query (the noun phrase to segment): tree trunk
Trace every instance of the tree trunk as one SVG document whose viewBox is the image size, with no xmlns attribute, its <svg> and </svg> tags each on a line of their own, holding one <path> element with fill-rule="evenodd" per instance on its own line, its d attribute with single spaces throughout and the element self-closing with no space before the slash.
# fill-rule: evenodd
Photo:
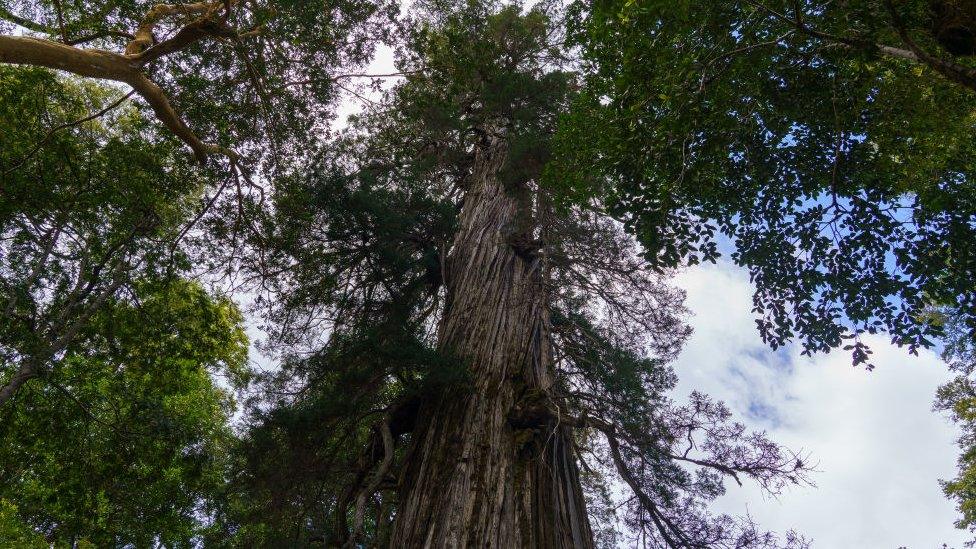
<svg viewBox="0 0 976 549">
<path fill-rule="evenodd" d="M 593 547 L 593 543 L 574 454 L 571 428 L 548 419 L 529 426 L 514 419 L 518 409 L 530 402 L 552 399 L 553 371 L 548 297 L 543 262 L 532 254 L 518 253 L 511 241 L 516 227 L 525 227 L 526 206 L 497 179 L 507 153 L 505 138 L 495 135 L 486 138 L 476 154 L 455 240 L 446 267 L 447 304 L 439 335 L 439 346 L 466 361 L 471 383 L 463 389 L 450 389 L 422 404 L 401 480 L 401 494 L 391 546 L 398 548 L 534 548 Z"/>
</svg>

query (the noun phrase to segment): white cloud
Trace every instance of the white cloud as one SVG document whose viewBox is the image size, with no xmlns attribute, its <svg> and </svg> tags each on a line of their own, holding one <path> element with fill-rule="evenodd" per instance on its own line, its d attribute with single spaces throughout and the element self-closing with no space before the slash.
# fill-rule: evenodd
<svg viewBox="0 0 976 549">
<path fill-rule="evenodd" d="M 751 311 L 751 287 L 745 273 L 727 263 L 688 270 L 680 275 L 677 282 L 687 290 L 695 333 L 675 367 L 679 376 L 678 396 L 696 389 L 726 401 L 744 423 L 757 430 L 766 430 L 774 440 L 811 453 L 819 471 L 812 476 L 817 487 L 791 489 L 778 499 L 765 498 L 756 487 L 729 486 L 729 493 L 717 502 L 714 510 L 737 514 L 749 513 L 763 527 L 780 532 L 792 528 L 812 539 L 818 548 L 913 548 L 960 547 L 969 537 L 952 526 L 957 516 L 952 504 L 943 496 L 937 479 L 953 477 L 957 452 L 954 442 L 957 433 L 942 415 L 930 411 L 935 389 L 951 375 L 931 351 L 912 356 L 878 336 L 867 340 L 874 351 L 874 372 L 852 367 L 849 356 L 843 352 L 802 358 L 796 348 L 771 352 L 760 340 Z"/>
</svg>

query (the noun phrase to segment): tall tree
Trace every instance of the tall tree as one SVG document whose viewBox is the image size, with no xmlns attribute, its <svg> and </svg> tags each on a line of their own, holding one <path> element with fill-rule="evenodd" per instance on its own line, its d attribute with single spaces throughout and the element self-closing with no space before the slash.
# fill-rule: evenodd
<svg viewBox="0 0 976 549">
<path fill-rule="evenodd" d="M 618 478 L 632 493 L 626 516 L 640 536 L 667 547 L 735 547 L 803 543 L 759 533 L 747 520 L 708 514 L 706 503 L 724 492 L 724 480 L 750 477 L 774 492 L 804 477 L 803 460 L 735 423 L 725 407 L 697 394 L 688 405 L 676 405 L 665 396 L 675 380 L 667 364 L 688 334 L 680 319 L 680 292 L 668 287 L 639 257 L 632 240 L 593 203 L 556 207 L 541 180 L 558 116 L 568 103 L 574 78 L 561 68 L 560 33 L 545 6 L 527 11 L 488 3 L 418 5 L 398 62 L 406 76 L 377 109 L 364 115 L 341 147 L 323 150 L 312 165 L 277 183 L 275 200 L 253 269 L 269 275 L 269 312 L 281 331 L 275 334 L 286 353 L 286 368 L 268 384 L 277 406 L 257 410 L 226 516 L 227 529 L 254 545 L 285 536 L 296 541 L 395 547 L 584 547 L 613 543 L 613 516 L 607 505 L 608 478 Z"/>
</svg>

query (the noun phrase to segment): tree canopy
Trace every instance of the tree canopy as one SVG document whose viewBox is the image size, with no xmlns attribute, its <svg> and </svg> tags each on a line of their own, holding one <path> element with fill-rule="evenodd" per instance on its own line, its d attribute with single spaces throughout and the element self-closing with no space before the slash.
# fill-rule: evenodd
<svg viewBox="0 0 976 549">
<path fill-rule="evenodd" d="M 0 62 L 41 66 L 130 86 L 165 127 L 188 146 L 199 161 L 215 154 L 229 157 L 233 164 L 244 159 L 251 165 L 261 161 L 277 162 L 289 157 L 309 132 L 322 131 L 324 121 L 328 121 L 342 75 L 337 70 L 363 62 L 390 27 L 384 24 L 396 11 L 396 4 L 367 2 L 240 2 L 223 0 L 168 4 L 141 1 L 79 2 L 5 0 L 0 6 L 4 35 L 0 36 Z M 16 26 L 27 32 L 19 36 L 8 33 Z"/>
<path fill-rule="evenodd" d="M 756 288 L 754 304 L 762 337 L 775 348 L 797 338 L 807 352 L 822 352 L 841 346 L 851 349 L 856 364 L 870 360 L 858 334 L 885 331 L 900 345 L 928 348 L 941 333 L 939 326 L 919 320 L 930 303 L 958 303 L 970 331 L 976 327 L 973 275 L 974 218 L 972 113 L 974 89 L 964 75 L 973 73 L 968 58 L 951 56 L 933 33 L 929 2 L 772 2 L 760 0 L 718 3 L 600 1 L 578 6 L 572 37 L 581 49 L 586 84 L 564 129 L 562 162 L 554 176 L 571 196 L 605 198 L 611 211 L 639 236 L 648 260 L 661 267 L 716 259 L 721 244 L 730 241 L 733 261 L 748 268 Z M 936 2 L 958 10 L 966 3 Z"/>
</svg>

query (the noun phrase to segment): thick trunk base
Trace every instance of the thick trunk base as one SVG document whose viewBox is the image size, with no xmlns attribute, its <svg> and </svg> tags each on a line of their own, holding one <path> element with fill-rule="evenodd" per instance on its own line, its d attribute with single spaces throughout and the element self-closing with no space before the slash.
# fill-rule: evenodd
<svg viewBox="0 0 976 549">
<path fill-rule="evenodd" d="M 510 241 L 516 227 L 524 226 L 525 206 L 498 182 L 496 175 L 505 158 L 505 143 L 494 137 L 477 154 L 457 236 L 447 263 L 446 280 L 448 301 L 440 333 L 440 346 L 467 362 L 472 381 L 468 387 L 450 390 L 422 405 L 401 481 L 401 496 L 391 546 L 399 548 L 537 548 L 592 547 L 592 538 L 575 462 L 571 429 L 551 421 L 529 426 L 512 419 L 516 408 L 528 400 L 551 399 L 553 372 L 550 345 L 549 308 L 541 260 L 516 253 Z"/>
</svg>

